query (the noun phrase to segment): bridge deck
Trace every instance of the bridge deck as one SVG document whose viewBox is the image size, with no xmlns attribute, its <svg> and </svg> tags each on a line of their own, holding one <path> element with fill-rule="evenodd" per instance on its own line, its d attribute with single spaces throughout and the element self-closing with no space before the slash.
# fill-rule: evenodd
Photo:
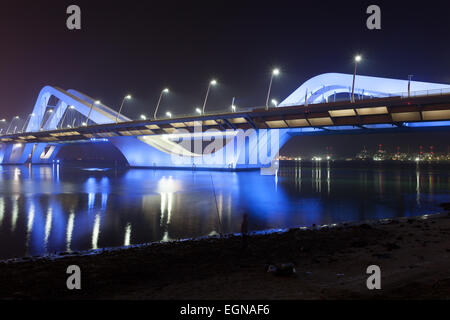
<svg viewBox="0 0 450 320">
<path fill-rule="evenodd" d="M 399 97 L 379 98 L 367 100 L 360 100 L 354 103 L 348 101 L 286 107 L 272 108 L 268 110 L 256 108 L 248 111 L 231 113 L 220 113 L 153 120 L 141 120 L 88 126 L 48 131 L 21 133 L 5 135 L 0 138 L 0 143 L 24 143 L 45 142 L 62 143 L 121 136 L 157 135 L 174 133 L 176 129 L 184 129 L 194 133 L 194 126 L 201 125 L 201 130 L 205 131 L 213 128 L 221 131 L 233 129 L 271 129 L 294 128 L 329 128 L 352 127 L 368 128 L 369 125 L 386 124 L 401 127 L 408 123 L 442 121 L 450 120 L 450 93 L 441 95 L 405 98 Z"/>
</svg>

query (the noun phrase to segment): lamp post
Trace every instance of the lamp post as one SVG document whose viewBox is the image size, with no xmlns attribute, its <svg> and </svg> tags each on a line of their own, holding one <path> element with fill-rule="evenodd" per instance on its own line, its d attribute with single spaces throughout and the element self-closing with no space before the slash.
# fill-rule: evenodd
<svg viewBox="0 0 450 320">
<path fill-rule="evenodd" d="M 124 97 L 121 104 L 118 114 L 117 113 L 115 121 L 117 125 L 118 122 L 118 119 L 121 113 L 125 100 L 130 100 L 132 98 L 131 95 L 128 95 Z"/>
<path fill-rule="evenodd" d="M 200 116 L 202 114 L 202 110 L 200 108 L 196 108 L 195 110 L 197 114 L 198 113 Z"/>
<path fill-rule="evenodd" d="M 273 69 L 271 76 L 268 90 L 267 94 L 266 103 L 266 110 L 268 110 L 269 106 L 269 102 L 271 90 L 273 79 L 274 76 L 278 76 L 280 72 L 278 68 L 274 68 L 276 69 Z"/>
<path fill-rule="evenodd" d="M 94 102 L 91 105 L 90 110 L 88 114 L 87 119 L 85 123 L 85 126 L 87 126 L 88 122 L 90 118 L 90 117 L 94 104 L 97 105 L 101 104 L 102 103 L 98 100 Z"/>
<path fill-rule="evenodd" d="M 355 102 L 354 97 L 354 90 L 355 82 L 357 67 L 357 63 L 361 61 L 361 59 L 362 59 L 360 55 L 356 55 L 354 59 L 354 68 L 353 79 L 352 88 L 352 92 L 351 96 L 352 100 L 351 102 L 353 103 Z"/>
<path fill-rule="evenodd" d="M 155 110 L 153 119 L 154 118 L 156 121 L 156 117 L 159 106 L 162 99 L 162 97 L 164 93 L 168 93 L 170 89 L 166 88 L 162 90 L 159 97 Z"/>
<path fill-rule="evenodd" d="M 408 97 L 410 97 L 411 89 L 411 80 L 413 76 L 414 75 L 408 75 Z"/>
<path fill-rule="evenodd" d="M 147 120 L 146 116 L 143 114 L 141 114 L 140 117 L 142 120 Z"/>
<path fill-rule="evenodd" d="M 208 86 L 204 101 L 202 110 L 202 114 L 206 113 L 205 112 L 206 103 L 208 98 L 209 93 L 211 86 L 215 86 L 217 83 L 217 81 L 213 79 L 213 80 L 210 81 Z"/>
<path fill-rule="evenodd" d="M 166 111 L 166 115 L 170 118 L 172 118 L 172 113 L 168 111 L 167 113 Z"/>
<path fill-rule="evenodd" d="M 19 116 L 15 116 L 11 121 L 5 133 L 7 134 L 11 126 L 14 121 L 14 119 L 19 119 Z"/>
</svg>

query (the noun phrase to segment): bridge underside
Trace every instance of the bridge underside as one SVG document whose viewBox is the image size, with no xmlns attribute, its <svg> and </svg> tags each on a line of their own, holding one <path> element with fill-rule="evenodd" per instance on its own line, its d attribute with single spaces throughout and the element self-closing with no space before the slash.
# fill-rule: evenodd
<svg viewBox="0 0 450 320">
<path fill-rule="evenodd" d="M 254 169 L 271 166 L 281 147 L 293 136 L 328 135 L 353 134 L 432 132 L 448 130 L 450 126 L 450 121 L 441 121 L 443 122 L 410 123 L 401 127 L 389 125 L 373 125 L 367 128 L 355 127 L 313 128 L 276 129 L 264 131 L 254 131 L 250 134 L 236 131 L 225 136 L 218 134 L 212 138 L 204 139 L 183 139 L 175 136 L 170 139 L 182 146 L 187 150 L 193 150 L 193 154 L 170 153 L 161 146 L 152 141 L 153 136 L 125 137 L 115 137 L 85 141 L 76 141 L 68 143 L 28 143 L 0 144 L 0 164 L 51 164 L 59 161 L 58 152 L 62 146 L 68 148 L 75 143 L 109 143 L 120 151 L 131 167 L 173 168 L 233 170 Z M 203 156 L 196 156 L 206 152 Z"/>
</svg>

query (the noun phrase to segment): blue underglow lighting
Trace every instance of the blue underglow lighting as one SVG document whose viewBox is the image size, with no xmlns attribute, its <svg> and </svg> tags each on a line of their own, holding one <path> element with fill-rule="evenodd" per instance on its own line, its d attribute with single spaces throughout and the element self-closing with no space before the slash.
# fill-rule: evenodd
<svg viewBox="0 0 450 320">
<path fill-rule="evenodd" d="M 82 170 L 86 171 L 90 171 L 99 172 L 107 171 L 110 169 L 108 168 L 83 168 Z"/>
<path fill-rule="evenodd" d="M 93 142 L 107 142 L 110 141 L 106 138 L 90 138 L 90 141 Z"/>
<path fill-rule="evenodd" d="M 307 127 L 309 128 L 296 128 L 290 129 L 290 132 L 317 132 L 324 131 L 323 129 L 317 128 L 311 128 Z"/>
<path fill-rule="evenodd" d="M 363 129 L 361 127 L 353 126 L 335 126 L 331 127 L 324 127 L 325 129 L 332 130 L 359 130 Z"/>
<path fill-rule="evenodd" d="M 405 123 L 404 125 L 408 127 L 435 127 L 446 126 L 450 126 L 450 121 L 434 121 L 432 122 L 417 122 Z"/>
<path fill-rule="evenodd" d="M 372 124 L 370 125 L 363 125 L 364 128 L 371 129 L 378 129 L 391 128 L 396 127 L 395 125 L 391 124 Z"/>
</svg>

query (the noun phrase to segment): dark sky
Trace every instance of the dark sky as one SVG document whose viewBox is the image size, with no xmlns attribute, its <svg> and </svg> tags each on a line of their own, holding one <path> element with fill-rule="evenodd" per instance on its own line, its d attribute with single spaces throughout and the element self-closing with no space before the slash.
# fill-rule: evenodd
<svg viewBox="0 0 450 320">
<path fill-rule="evenodd" d="M 2 42 L 0 65 L 0 92 L 2 99 L 0 118 L 29 114 L 41 87 L 48 84 L 67 89 L 77 89 L 117 109 L 124 95 L 131 92 L 134 100 L 125 106 L 124 114 L 136 119 L 140 113 L 152 114 L 160 91 L 166 85 L 172 90 L 161 106 L 161 113 L 188 114 L 202 103 L 208 82 L 214 76 L 220 84 L 212 90 L 207 110 L 223 110 L 231 104 L 232 97 L 236 97 L 236 105 L 244 107 L 263 106 L 271 70 L 276 65 L 283 72 L 273 85 L 273 97 L 282 100 L 311 76 L 326 72 L 352 73 L 353 56 L 360 52 L 364 58 L 358 69 L 359 74 L 406 79 L 408 74 L 413 74 L 415 80 L 450 83 L 450 22 L 448 1 L 250 1 L 180 1 L 142 1 L 138 0 L 116 1 L 2 1 L 0 5 L 0 35 Z M 82 13 L 82 31 L 69 31 L 66 27 L 66 8 L 71 4 L 80 5 Z M 366 28 L 366 9 L 371 3 L 381 6 L 382 30 L 371 31 Z"/>
</svg>

